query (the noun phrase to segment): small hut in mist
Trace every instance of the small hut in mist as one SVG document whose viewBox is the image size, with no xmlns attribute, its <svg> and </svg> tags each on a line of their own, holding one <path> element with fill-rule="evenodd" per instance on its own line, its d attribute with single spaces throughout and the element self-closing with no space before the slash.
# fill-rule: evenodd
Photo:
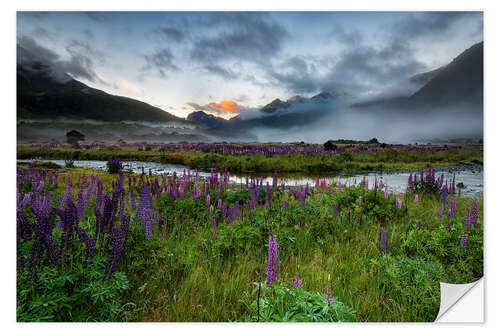
<svg viewBox="0 0 500 333">
<path fill-rule="evenodd" d="M 67 143 L 74 144 L 78 143 L 78 141 L 84 141 L 85 139 L 85 138 L 84 134 L 80 133 L 81 132 L 74 130 L 72 130 L 66 133 L 66 137 Z"/>
</svg>

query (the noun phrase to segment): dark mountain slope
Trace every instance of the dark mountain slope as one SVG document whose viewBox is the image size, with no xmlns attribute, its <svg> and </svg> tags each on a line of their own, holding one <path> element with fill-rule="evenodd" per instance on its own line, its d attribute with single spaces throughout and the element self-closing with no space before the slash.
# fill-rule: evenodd
<svg viewBox="0 0 500 333">
<path fill-rule="evenodd" d="M 134 99 L 120 96 L 112 95 L 100 90 L 92 88 L 66 75 L 62 77 L 55 78 L 49 67 L 39 62 L 17 65 L 17 118 L 22 119 L 54 119 L 59 117 L 70 119 L 88 119 L 104 121 L 121 121 L 125 120 L 136 121 L 165 121 L 186 122 L 185 119 L 176 117 L 158 108 Z"/>
<path fill-rule="evenodd" d="M 425 85 L 408 99 L 411 104 L 420 104 L 443 105 L 460 102 L 473 103 L 482 103 L 483 89 L 483 41 L 466 50 L 445 67 Z"/>
<path fill-rule="evenodd" d="M 410 80 L 426 80 L 428 81 L 424 86 L 411 96 L 404 96 L 353 104 L 353 107 L 360 108 L 373 108 L 382 109 L 388 111 L 392 110 L 399 112 L 404 111 L 425 110 L 430 111 L 436 108 L 459 106 L 464 107 L 470 112 L 482 112 L 483 108 L 483 41 L 472 46 L 463 52 L 447 65 L 435 70 L 412 77 Z"/>
</svg>

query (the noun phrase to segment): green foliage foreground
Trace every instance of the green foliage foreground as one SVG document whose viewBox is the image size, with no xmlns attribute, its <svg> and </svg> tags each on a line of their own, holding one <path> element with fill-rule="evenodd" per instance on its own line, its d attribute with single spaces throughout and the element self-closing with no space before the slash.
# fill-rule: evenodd
<svg viewBox="0 0 500 333">
<path fill-rule="evenodd" d="M 33 241 L 22 242 L 18 253 L 17 296 L 17 321 L 257 321 L 339 321 L 433 321 L 438 313 L 440 300 L 439 282 L 470 283 L 483 275 L 483 247 L 482 198 L 478 201 L 480 226 L 472 226 L 466 248 L 460 247 L 466 212 L 471 209 L 472 199 L 450 196 L 457 201 L 457 217 L 438 217 L 441 199 L 421 193 L 418 205 L 407 195 L 397 196 L 403 201 L 402 208 L 397 208 L 395 195 L 384 198 L 383 187 L 366 191 L 363 186 L 342 187 L 341 193 L 334 183 L 326 188 L 314 187 L 314 194 L 308 195 L 304 206 L 287 190 L 273 189 L 269 209 L 265 208 L 264 195 L 260 195 L 258 207 L 248 210 L 245 203 L 250 197 L 248 189 L 226 189 L 221 200 L 229 205 L 240 202 L 240 217 L 230 226 L 227 219 L 222 219 L 220 209 L 210 213 L 204 198 L 194 199 L 188 194 L 184 200 L 171 200 L 163 192 L 153 205 L 166 220 L 153 230 L 152 240 L 146 242 L 142 225 L 131 223 L 125 254 L 111 278 L 103 282 L 103 275 L 112 244 L 102 242 L 91 264 L 85 264 L 85 245 L 78 243 L 68 260 L 54 267 L 40 265 L 33 276 L 20 268 L 22 262 L 28 262 Z M 267 240 L 271 232 L 277 236 L 278 250 L 278 280 L 271 286 L 261 283 L 260 303 L 257 307 L 256 282 L 264 281 L 268 251 Z M 83 169 L 60 169 L 59 187 L 48 187 L 54 202 L 65 191 L 66 178 L 71 178 L 75 194 L 80 188 Z M 90 236 L 95 234 L 94 198 L 79 224 Z M 97 172 L 108 194 L 116 177 L 103 172 Z M 380 245 L 380 227 L 386 229 L 388 254 L 384 254 Z M 329 274 L 333 301 L 330 306 L 324 301 Z M 298 271 L 303 282 L 299 289 L 294 288 L 293 279 Z M 211 220 L 217 217 L 217 232 L 213 232 Z M 139 186 L 126 187 L 128 194 L 132 189 L 138 195 Z M 34 224 L 28 205 L 23 209 Z M 134 221 L 134 213 L 128 205 L 126 209 Z M 21 197 L 32 189 L 22 187 Z M 335 203 L 339 204 L 337 218 L 334 211 Z M 53 236 L 59 242 L 61 235 L 56 232 Z M 288 207 L 283 209 L 284 200 L 288 201 Z"/>
</svg>

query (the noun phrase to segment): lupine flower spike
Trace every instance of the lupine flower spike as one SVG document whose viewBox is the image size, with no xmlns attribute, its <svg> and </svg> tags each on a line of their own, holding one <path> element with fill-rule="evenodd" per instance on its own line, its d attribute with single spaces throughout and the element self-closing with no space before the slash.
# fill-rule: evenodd
<svg viewBox="0 0 500 333">
<path fill-rule="evenodd" d="M 267 282 L 270 286 L 271 285 L 277 280 L 277 247 L 276 236 L 271 234 L 269 235 L 268 250 L 268 260 L 266 272 L 267 278 L 268 276 Z"/>
<path fill-rule="evenodd" d="M 299 272 L 296 272 L 296 274 L 294 280 L 294 287 L 297 289 L 301 287 L 302 285 L 302 281 L 299 277 Z"/>
<path fill-rule="evenodd" d="M 330 273 L 328 276 L 328 280 L 326 292 L 326 298 L 325 302 L 329 304 L 327 305 L 331 305 L 333 301 L 332 295 L 331 292 L 331 286 Z"/>
</svg>

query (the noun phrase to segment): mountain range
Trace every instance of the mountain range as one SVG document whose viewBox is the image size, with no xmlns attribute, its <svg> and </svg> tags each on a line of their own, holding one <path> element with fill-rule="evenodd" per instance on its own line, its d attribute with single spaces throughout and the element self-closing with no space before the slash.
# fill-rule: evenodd
<svg viewBox="0 0 500 333">
<path fill-rule="evenodd" d="M 31 57 L 23 48 L 18 46 L 17 83 L 17 119 L 50 119 L 94 120 L 108 122 L 132 121 L 147 122 L 174 122 L 191 126 L 196 125 L 202 128 L 197 131 L 215 130 L 219 133 L 228 132 L 247 131 L 248 136 L 253 128 L 267 127 L 273 129 L 296 127 L 319 121 L 329 112 L 339 109 L 339 105 L 348 109 L 375 114 L 379 112 L 406 112 L 414 114 L 439 113 L 443 109 L 458 105 L 465 106 L 466 112 L 482 115 L 483 105 L 483 41 L 468 48 L 445 66 L 410 77 L 409 81 L 421 86 L 418 90 L 410 95 L 354 103 L 354 97 L 345 92 L 325 91 L 311 97 L 294 96 L 286 100 L 275 99 L 268 104 L 251 112 L 241 114 L 228 120 L 199 110 L 189 114 L 186 119 L 177 117 L 161 109 L 135 99 L 112 95 L 100 90 L 92 88 L 66 74 L 55 75 L 49 65 L 38 61 L 25 61 Z"/>
<path fill-rule="evenodd" d="M 483 41 L 468 48 L 447 65 L 433 70 L 410 77 L 409 81 L 422 87 L 410 96 L 400 96 L 382 99 L 377 99 L 361 103 L 354 103 L 347 105 L 355 109 L 376 112 L 382 110 L 386 112 L 401 112 L 401 110 L 425 112 L 437 112 L 444 107 L 449 107 L 457 105 L 467 105 L 469 112 L 482 112 L 483 108 Z M 340 98 L 346 97 L 347 93 L 322 92 L 310 98 L 295 96 L 285 101 L 276 99 L 259 109 L 260 117 L 254 117 L 250 119 L 244 119 L 238 116 L 228 120 L 208 114 L 202 111 L 197 111 L 188 115 L 187 119 L 205 128 L 249 128 L 258 126 L 273 127 L 289 127 L 295 124 L 302 124 L 317 120 L 324 115 L 325 109 L 317 109 L 318 103 L 331 104 Z M 295 112 L 285 112 L 295 106 Z M 296 106 L 302 104 L 301 108 Z"/>
</svg>

